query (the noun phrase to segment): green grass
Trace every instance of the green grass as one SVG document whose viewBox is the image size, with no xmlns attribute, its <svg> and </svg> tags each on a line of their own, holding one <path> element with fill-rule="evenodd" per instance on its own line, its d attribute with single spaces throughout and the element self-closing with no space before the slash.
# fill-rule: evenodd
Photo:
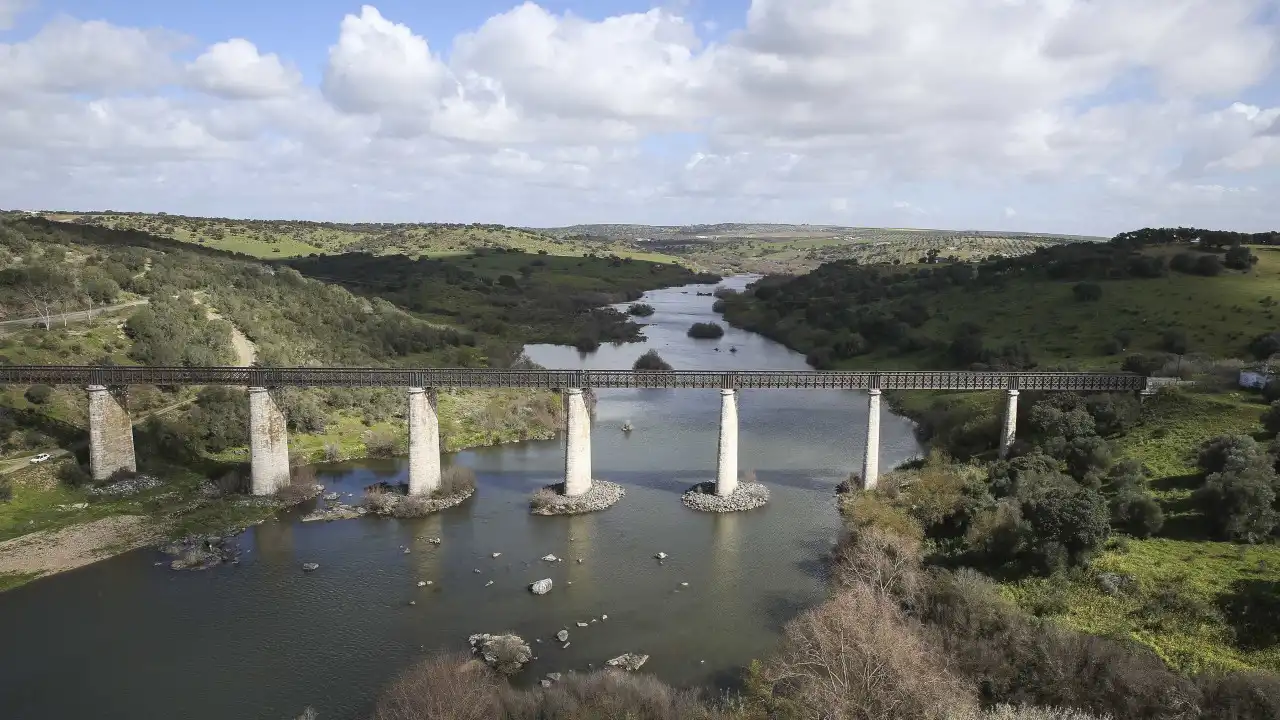
<svg viewBox="0 0 1280 720">
<path fill-rule="evenodd" d="M 0 593 L 17 588 L 33 580 L 37 579 L 40 575 L 33 573 L 0 573 Z"/>
<path fill-rule="evenodd" d="M 1028 610 L 1044 605 L 1046 597 L 1055 596 L 1056 604 L 1065 600 L 1066 612 L 1053 618 L 1068 627 L 1099 635 L 1132 639 L 1154 650 L 1172 666 L 1186 673 L 1254 668 L 1280 671 L 1280 644 L 1253 651 L 1239 648 L 1239 639 L 1220 609 L 1230 599 L 1234 583 L 1255 581 L 1274 582 L 1280 579 L 1280 545 L 1242 546 L 1227 543 L 1161 539 L 1129 540 L 1125 550 L 1111 550 L 1094 560 L 1092 571 L 1123 574 L 1136 580 L 1136 589 L 1112 596 L 1101 591 L 1091 574 L 1063 586 L 1053 579 L 1031 579 L 1003 586 L 1004 593 Z M 1176 587 L 1187 610 L 1160 613 L 1144 612 L 1142 607 L 1165 587 Z"/>
</svg>

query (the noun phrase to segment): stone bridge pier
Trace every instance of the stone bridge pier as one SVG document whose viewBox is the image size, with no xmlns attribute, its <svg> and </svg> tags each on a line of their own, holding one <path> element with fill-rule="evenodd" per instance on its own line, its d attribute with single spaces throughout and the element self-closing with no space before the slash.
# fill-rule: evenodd
<svg viewBox="0 0 1280 720">
<path fill-rule="evenodd" d="M 582 388 L 565 388 L 564 399 L 566 406 L 566 441 L 564 494 L 568 496 L 577 496 L 588 492 L 592 486 L 592 469 L 590 416 Z"/>
<path fill-rule="evenodd" d="M 89 406 L 88 414 L 90 475 L 94 481 L 105 481 L 118 471 L 137 472 L 132 423 L 127 410 L 127 396 L 124 390 L 111 388 L 101 385 L 89 385 L 87 389 Z"/>
<path fill-rule="evenodd" d="M 271 495 L 291 482 L 286 418 L 271 391 L 265 387 L 250 387 L 248 391 L 250 404 L 251 492 L 255 495 Z"/>
<path fill-rule="evenodd" d="M 878 458 L 879 442 L 880 410 L 882 390 L 876 388 L 868 389 L 868 415 L 866 429 L 864 456 L 862 470 L 863 488 L 868 489 L 874 489 L 878 483 L 879 465 Z"/>
<path fill-rule="evenodd" d="M 716 488 L 716 494 L 722 497 L 730 495 L 735 491 L 738 485 L 738 430 L 737 391 L 733 389 L 722 389 L 720 393 L 721 397 L 721 405 Z"/>
<path fill-rule="evenodd" d="M 409 495 L 429 495 L 441 486 L 441 447 L 438 414 L 438 392 L 432 388 L 410 388 L 408 392 L 409 458 Z"/>
</svg>

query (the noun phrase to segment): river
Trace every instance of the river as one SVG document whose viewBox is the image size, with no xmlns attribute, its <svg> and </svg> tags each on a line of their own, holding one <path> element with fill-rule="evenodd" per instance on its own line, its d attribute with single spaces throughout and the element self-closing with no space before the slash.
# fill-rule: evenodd
<svg viewBox="0 0 1280 720">
<path fill-rule="evenodd" d="M 600 514 L 566 518 L 532 517 L 526 506 L 531 492 L 563 474 L 563 443 L 546 441 L 459 453 L 446 460 L 474 468 L 480 489 L 468 503 L 429 518 L 412 521 L 368 519 L 302 524 L 301 508 L 244 532 L 242 562 L 201 572 L 175 572 L 157 564 L 166 558 L 154 550 L 135 551 L 0 594 L 0 717 L 17 719 L 174 717 L 195 720 L 295 717 L 310 704 L 323 720 L 361 717 L 384 682 L 435 647 L 464 651 L 469 633 L 515 631 L 531 643 L 538 657 L 516 680 L 528 683 L 548 672 L 586 669 L 627 651 L 651 655 L 644 670 L 679 685 L 732 686 L 749 660 L 769 654 L 784 622 L 825 597 L 824 557 L 839 533 L 833 487 L 860 465 L 867 396 L 853 391 L 743 391 L 740 396 L 740 468 L 753 471 L 773 492 L 769 506 L 748 513 L 713 516 L 683 508 L 679 496 L 691 483 L 714 479 L 719 410 L 717 390 L 603 390 L 599 396 L 593 440 L 594 476 L 624 484 L 627 494 L 618 505 Z M 807 369 L 804 357 L 760 336 L 729 327 L 721 340 L 691 340 L 684 334 L 692 322 L 714 321 L 710 285 L 650 291 L 643 300 L 656 308 L 645 331 L 648 342 L 604 347 L 590 355 L 559 346 L 529 346 L 530 359 L 550 368 L 629 369 L 638 355 L 654 347 L 676 369 Z M 319 465 L 318 478 L 331 490 L 356 493 L 371 482 L 406 478 L 405 459 Z M 919 454 L 910 423 L 885 411 L 881 429 L 882 468 Z M 546 576 L 554 580 L 552 593 L 539 597 L 527 592 L 528 583 Z M 562 627 L 571 633 L 568 650 L 551 638 Z M 750 278 L 738 275 L 722 284 L 742 288 Z M 321 564 L 313 574 L 299 571 L 303 561 Z M 550 552 L 565 560 L 554 564 L 538 559 Z M 419 539 L 439 536 L 439 547 Z"/>
</svg>

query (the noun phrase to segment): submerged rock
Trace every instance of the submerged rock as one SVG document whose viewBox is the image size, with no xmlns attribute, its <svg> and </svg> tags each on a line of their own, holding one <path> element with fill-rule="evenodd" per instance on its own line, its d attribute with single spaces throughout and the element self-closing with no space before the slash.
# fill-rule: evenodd
<svg viewBox="0 0 1280 720">
<path fill-rule="evenodd" d="M 311 572 L 317 570 L 320 564 L 312 562 L 302 563 L 301 569 L 305 572 Z"/>
<path fill-rule="evenodd" d="M 165 547 L 165 553 L 176 557 L 169 563 L 172 570 L 200 570 L 207 569 L 226 562 L 237 563 L 241 552 L 234 543 L 232 537 L 223 538 L 218 536 L 190 536 Z"/>
</svg>

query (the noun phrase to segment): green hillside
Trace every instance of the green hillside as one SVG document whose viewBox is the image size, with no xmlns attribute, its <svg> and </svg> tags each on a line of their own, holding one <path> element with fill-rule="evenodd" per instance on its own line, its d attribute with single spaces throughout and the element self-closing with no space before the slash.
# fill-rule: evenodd
<svg viewBox="0 0 1280 720">
<path fill-rule="evenodd" d="M 103 212 L 96 213 L 48 212 L 42 215 L 49 220 L 122 230 L 135 230 L 203 247 L 268 259 L 351 252 L 439 257 L 465 254 L 477 248 L 502 248 L 534 253 L 542 251 L 556 255 L 611 254 L 670 263 L 672 258 L 652 253 L 625 242 L 559 239 L 537 231 L 491 224 L 405 223 L 346 223 L 189 217 L 165 214 Z"/>
</svg>

